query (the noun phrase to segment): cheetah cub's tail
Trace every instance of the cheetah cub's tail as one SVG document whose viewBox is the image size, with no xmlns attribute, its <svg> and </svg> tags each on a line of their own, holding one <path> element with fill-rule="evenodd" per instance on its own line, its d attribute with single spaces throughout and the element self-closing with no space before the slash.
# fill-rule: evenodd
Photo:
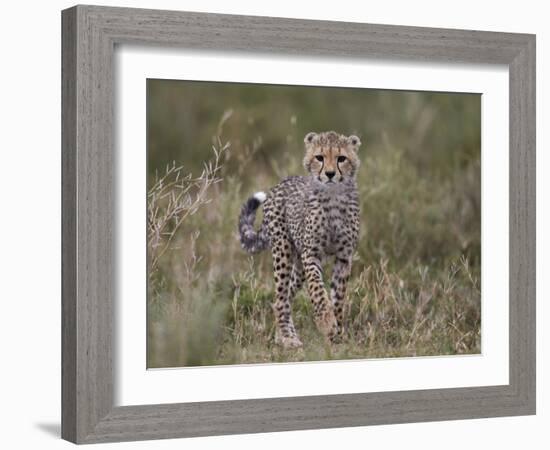
<svg viewBox="0 0 550 450">
<path fill-rule="evenodd" d="M 258 232 L 254 228 L 254 223 L 257 209 L 268 198 L 264 192 L 258 192 L 248 199 L 241 209 L 239 220 L 239 232 L 241 245 L 248 253 L 257 253 L 267 248 L 268 246 L 268 241 L 262 226 Z"/>
</svg>

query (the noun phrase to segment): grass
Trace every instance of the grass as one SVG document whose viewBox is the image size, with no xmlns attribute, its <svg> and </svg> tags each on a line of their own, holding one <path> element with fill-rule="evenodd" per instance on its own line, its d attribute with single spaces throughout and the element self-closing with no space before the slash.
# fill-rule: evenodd
<svg viewBox="0 0 550 450">
<path fill-rule="evenodd" d="M 302 290 L 293 303 L 294 320 L 304 348 L 285 352 L 274 343 L 275 326 L 272 312 L 273 282 L 271 258 L 268 252 L 252 257 L 241 250 L 237 233 L 238 213 L 243 202 L 253 192 L 276 184 L 282 176 L 301 173 L 302 153 L 299 104 L 292 105 L 297 91 L 281 92 L 267 104 L 258 86 L 252 93 L 243 86 L 238 97 L 234 85 L 221 86 L 194 109 L 189 108 L 190 99 L 197 95 L 195 85 L 187 82 L 185 90 L 172 82 L 160 82 L 147 88 L 151 99 L 149 145 L 149 218 L 154 210 L 163 232 L 149 234 L 148 367 L 166 367 L 388 357 L 469 354 L 481 352 L 481 297 L 479 124 L 476 115 L 468 116 L 465 112 L 479 108 L 479 99 L 471 97 L 410 93 L 379 95 L 368 99 L 387 120 L 377 135 L 370 124 L 340 131 L 362 135 L 362 164 L 358 177 L 362 213 L 360 243 L 356 253 L 349 287 L 346 340 L 328 348 L 314 326 L 311 304 Z M 173 107 L 172 97 L 180 100 L 184 122 L 189 114 L 209 119 L 187 128 L 181 143 L 182 154 L 174 153 Z M 264 109 L 275 108 L 279 100 L 285 109 L 267 111 L 279 120 L 270 125 L 261 120 Z M 302 95 L 301 100 L 316 112 L 315 104 L 319 92 Z M 197 134 L 192 159 L 186 158 L 190 135 Z M 333 109 L 319 123 L 344 115 Z M 258 99 L 263 108 L 234 98 Z M 162 195 L 154 182 L 164 177 Z M 353 110 L 358 107 L 350 96 L 347 105 Z M 286 135 L 284 146 L 276 140 Z M 443 159 L 441 148 L 450 149 Z M 220 104 L 234 108 L 218 110 Z M 440 124 L 448 124 L 444 134 Z M 209 104 L 210 115 L 203 114 Z"/>
</svg>

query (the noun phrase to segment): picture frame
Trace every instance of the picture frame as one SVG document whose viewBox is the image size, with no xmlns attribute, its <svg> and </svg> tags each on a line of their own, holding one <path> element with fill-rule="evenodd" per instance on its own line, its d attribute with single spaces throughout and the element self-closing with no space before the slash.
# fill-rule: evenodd
<svg viewBox="0 0 550 450">
<path fill-rule="evenodd" d="M 281 431 L 536 414 L 535 345 L 535 35 L 258 17 L 93 6 L 77 6 L 62 11 L 62 438 L 77 443 L 89 443 Z M 509 385 L 477 387 L 184 403 L 153 405 L 114 406 L 113 354 L 116 269 L 114 223 L 116 204 L 114 169 L 116 157 L 114 131 L 114 50 L 119 44 L 136 44 L 204 50 L 259 52 L 271 55 L 307 55 L 331 58 L 380 58 L 402 60 L 507 65 L 509 72 L 509 209 L 510 213 L 509 346 Z"/>
</svg>

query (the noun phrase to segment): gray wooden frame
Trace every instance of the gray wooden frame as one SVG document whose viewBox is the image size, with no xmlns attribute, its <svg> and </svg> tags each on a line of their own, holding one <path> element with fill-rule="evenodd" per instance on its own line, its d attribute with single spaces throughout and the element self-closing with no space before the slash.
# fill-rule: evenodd
<svg viewBox="0 0 550 450">
<path fill-rule="evenodd" d="M 531 414 L 535 413 L 535 43 L 534 35 L 317 21 L 88 6 L 76 6 L 62 12 L 62 236 L 62 438 L 78 443 L 83 443 L 263 432 Z M 113 59 L 114 45 L 126 43 L 286 55 L 318 55 L 333 58 L 380 58 L 508 65 L 510 92 L 510 299 L 510 377 L 508 385 L 481 387 L 250 400 L 114 407 L 113 394 L 114 235 L 114 219 Z"/>
</svg>

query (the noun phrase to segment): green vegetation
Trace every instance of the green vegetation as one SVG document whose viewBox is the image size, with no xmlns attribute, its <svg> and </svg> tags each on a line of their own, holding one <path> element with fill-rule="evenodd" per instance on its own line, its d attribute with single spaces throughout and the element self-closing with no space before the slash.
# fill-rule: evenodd
<svg viewBox="0 0 550 450">
<path fill-rule="evenodd" d="M 480 95 L 455 94 L 148 80 L 149 285 L 148 300 L 148 367 L 157 367 L 379 357 L 480 353 L 480 279 L 481 265 L 480 242 Z M 236 227 L 241 204 L 255 191 L 269 188 L 286 175 L 302 173 L 303 137 L 307 132 L 331 130 L 360 136 L 362 164 L 358 178 L 361 199 L 362 221 L 360 244 L 356 254 L 349 290 L 348 332 L 344 343 L 328 348 L 314 326 L 310 303 L 303 290 L 293 304 L 294 321 L 305 348 L 286 352 L 273 343 L 274 325 L 271 307 L 273 280 L 269 252 L 252 257 L 241 250 Z"/>
</svg>

